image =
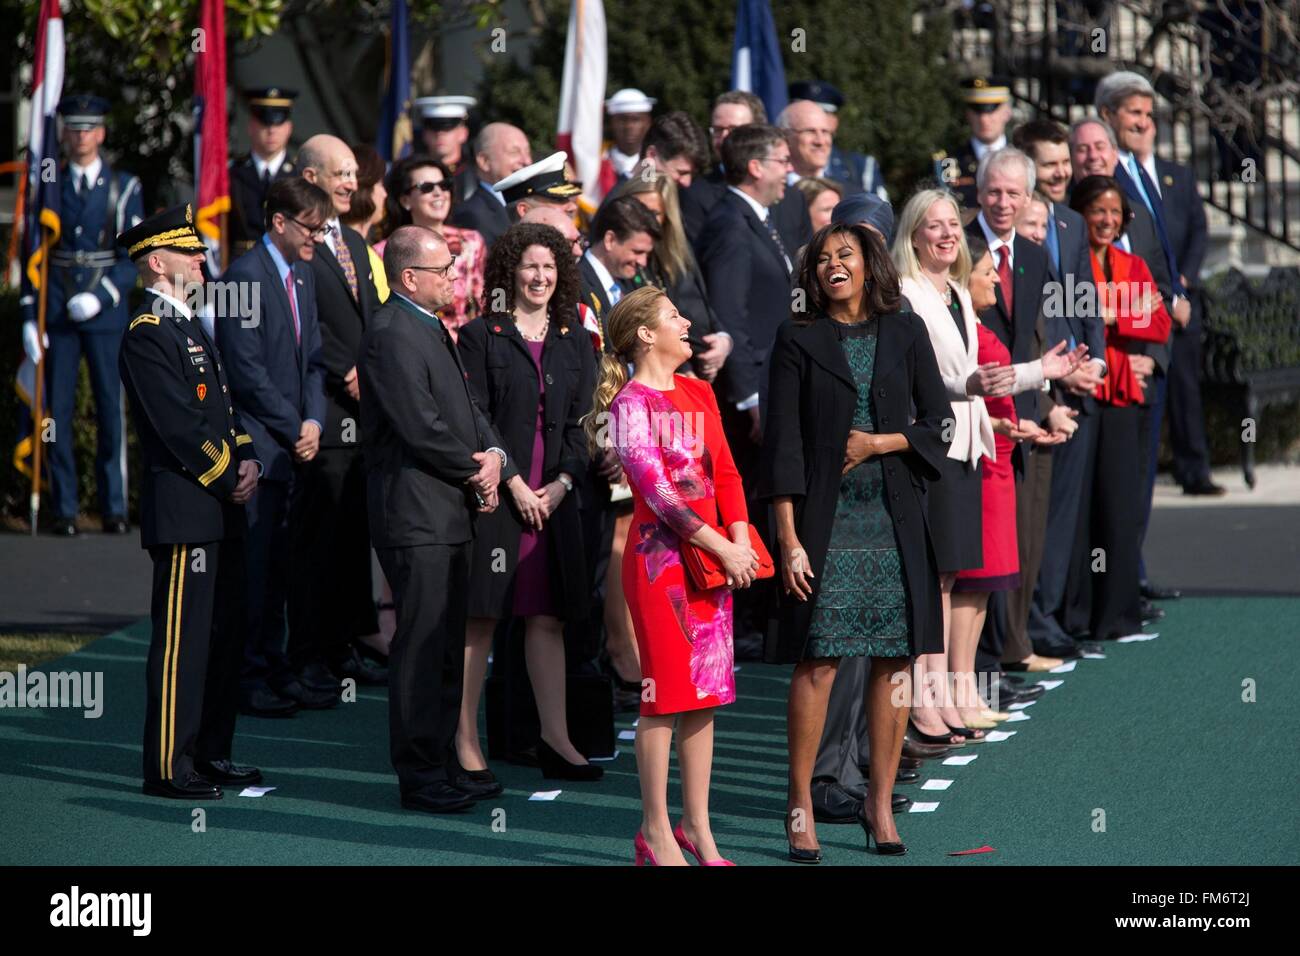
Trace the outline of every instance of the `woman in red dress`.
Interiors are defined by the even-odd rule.
[[[723,432],[717,404],[709,384],[673,372],[692,356],[687,334],[690,325],[661,290],[645,287],[625,296],[606,318],[606,348],[586,430],[593,451],[609,443],[616,449],[634,495],[634,514],[621,577],[640,655],[643,691],[635,748],[642,799],[642,825],[634,844],[637,865],[687,865],[681,850],[691,852],[702,865],[728,865],[715,846],[708,821],[708,794],[712,760],[714,708],[734,701],[731,587],[746,587],[754,580],[759,560],[750,545],[744,491]],[[728,586],[703,591],[693,584],[682,561],[683,541],[715,555],[726,574]],[[677,752],[681,769],[684,814],[678,827],[671,827],[667,807],[669,753],[675,724],[678,731]]]

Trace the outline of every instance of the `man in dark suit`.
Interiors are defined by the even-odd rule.
[[[728,189],[728,182],[722,161],[722,145],[731,132],[741,125],[767,124],[767,117],[761,100],[745,91],[729,91],[716,98],[712,114],[710,132],[713,149],[721,162],[702,176],[695,178],[689,188],[679,193],[685,230],[699,260],[703,251],[703,235],[709,212]],[[807,244],[812,234],[811,221],[803,193],[796,189],[787,189],[771,208],[771,216],[783,243],[788,250],[797,250]]]
[[[141,542],[153,560],[152,635],[147,664],[147,693],[143,757],[143,791],[148,795],[188,800],[222,798],[221,784],[240,786],[261,782],[260,771],[230,762],[237,711],[242,626],[244,506],[256,492],[260,468],[253,444],[231,402],[220,353],[186,302],[186,290],[203,284],[204,245],[193,228],[191,206],[180,206],[145,220],[116,238],[134,262],[147,289],[145,301],[128,326],[120,349],[119,372],[131,406],[140,443],[144,476],[140,499]]]
[[[1096,403],[1091,395],[1106,372],[1104,324],[1097,315],[1079,313],[1077,291],[1093,281],[1086,226],[1081,215],[1068,206],[1068,193],[1073,174],[1067,129],[1051,119],[1036,119],[1015,128],[1012,143],[1035,161],[1037,189],[1046,201],[1048,211],[1047,230],[1043,248],[1047,252],[1050,280],[1058,285],[1061,294],[1049,297],[1046,324],[1049,343],[1067,338],[1071,347],[1081,343],[1088,346],[1089,360],[1071,374],[1052,384],[1053,399],[1077,411],[1076,430],[1070,440],[1052,449],[1052,468],[1044,550],[1029,620],[1029,635],[1034,651],[1043,657],[1065,659],[1079,657],[1080,649],[1056,621],[1066,590],[1085,475],[1089,473],[1089,456]]]
[[[1007,146],[1006,128],[1012,117],[1009,80],[998,76],[975,76],[962,82],[962,94],[965,105],[965,119],[970,131],[970,137],[952,150],[936,152],[933,157],[935,179],[956,193],[967,210],[978,210],[976,174],[979,162],[989,153]]]
[[[523,131],[507,123],[496,122],[487,124],[479,133],[474,142],[474,162],[479,181],[477,188],[465,201],[457,204],[453,209],[451,223],[457,227],[474,229],[482,235],[489,246],[512,225],[504,198],[491,186],[532,163],[531,152],[528,140]]]
[[[325,223],[325,240],[317,243],[310,264],[316,291],[316,307],[325,370],[326,416],[318,454],[300,470],[302,492],[295,495],[290,517],[292,565],[289,595],[290,660],[300,683],[306,688],[336,693],[342,676],[366,683],[384,683],[383,673],[358,655],[353,640],[379,631],[372,586],[370,544],[365,506],[365,482],[360,453],[361,436],[357,355],[362,333],[379,304],[364,238],[338,220],[349,210],[356,187],[356,160],[347,145],[335,137],[320,134],[306,141],[298,156],[303,178],[325,190],[332,201],[334,216]]]
[[[456,348],[436,311],[453,299],[454,259],[438,234],[414,225],[395,230],[385,248],[385,269],[392,294],[365,334],[360,347],[361,407],[367,469],[367,498],[376,550],[394,595],[397,625],[390,652],[389,690],[390,744],[404,807],[431,813],[468,809],[474,800],[501,793],[501,785],[458,766],[454,744],[462,696],[469,560],[476,510],[490,511],[498,505],[498,484],[516,475],[483,412],[474,404]]]
[[[301,706],[318,710],[338,705],[339,696],[306,688],[294,677],[285,647],[290,535],[288,517],[296,472],[316,456],[326,415],[325,372],[316,307],[315,280],[309,263],[315,256],[314,239],[324,234],[324,224],[334,213],[325,191],[295,176],[273,182],[265,198],[266,231],[252,249],[229,266],[221,279],[252,289],[260,310],[255,323],[223,316],[215,323],[218,341],[225,357],[234,405],[254,441],[254,448],[265,469],[257,498],[249,510],[245,543],[248,596],[244,662],[241,673],[241,709],[244,714],[267,717],[290,716]]]
[[[999,276],[995,304],[979,316],[1009,349],[1012,363],[1033,362],[1062,339],[1049,339],[1044,321],[1045,297],[1051,277],[1048,256],[1039,246],[1015,233],[1015,225],[1028,203],[1036,177],[1036,167],[1026,154],[1012,147],[986,153],[977,170],[977,196],[981,212],[967,227],[968,233],[981,238],[987,243]],[[1026,661],[1033,652],[1027,631],[1029,609],[1043,553],[1052,476],[1051,446],[1060,443],[1075,430],[1073,409],[1055,403],[1048,392],[1038,388],[1017,394],[1014,400],[1021,428],[1040,433],[1017,445],[1012,458],[1017,481],[1016,514],[1021,586],[998,600],[990,600],[989,622],[980,641],[982,669]],[[998,611],[1004,609],[1001,630]]]
[[[581,302],[593,310],[600,325],[604,339],[605,320],[610,310],[626,293],[634,290],[633,282],[639,271],[644,269],[661,232],[652,212],[631,197],[610,200],[601,206],[592,222],[589,247],[578,263]]]
[[[54,513],[53,534],[75,536],[79,506],[78,475],[72,440],[78,378],[84,353],[94,400],[97,438],[95,474],[103,532],[118,535],[127,533],[127,467],[120,384],[116,372],[119,346],[130,315],[127,298],[136,281],[136,269],[116,241],[118,234],[141,222],[143,211],[141,184],[133,174],[111,168],[99,153],[106,137],[105,118],[111,104],[90,94],[66,96],[58,107],[63,125],[61,139],[66,160],[59,170],[62,235],[50,252],[44,343],[38,341],[36,297],[21,300],[26,345],[34,363],[44,350],[48,403],[57,431],[65,440],[46,443]]]
[[[239,256],[251,248],[265,229],[263,207],[269,187],[275,180],[296,176],[294,164],[288,157],[287,151],[293,128],[291,113],[297,91],[279,87],[270,87],[244,90],[250,112],[247,129],[250,145],[250,154],[231,161],[229,170],[231,201],[229,225],[233,254]]]

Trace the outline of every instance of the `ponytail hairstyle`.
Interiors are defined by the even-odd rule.
[[[597,384],[594,391],[591,411],[581,420],[588,442],[588,449],[593,456],[603,450],[603,440],[611,404],[628,380],[627,365],[634,364],[641,349],[637,334],[641,327],[656,328],[659,322],[658,311],[659,301],[666,294],[657,288],[647,285],[623,296],[608,314],[605,321],[606,333],[605,350],[601,357]]]

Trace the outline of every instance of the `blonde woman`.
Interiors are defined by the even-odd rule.
[[[729,865],[715,846],[709,823],[708,802],[712,758],[714,709],[734,701],[731,588],[749,587],[758,571],[758,557],[750,545],[744,491],[723,431],[717,402],[708,383],[674,373],[691,352],[687,338],[690,324],[662,291],[648,286],[624,296],[606,317],[607,336],[591,412],[584,423],[592,453],[609,441],[616,449],[634,495],[632,546],[624,551],[622,578],[640,655],[644,689],[635,745],[642,801],[642,824],[633,844],[636,865],[686,865],[683,849],[704,865]],[[726,576],[726,586],[698,589],[684,567],[682,552],[686,542],[715,556]],[[685,812],[678,826],[671,826],[667,806],[669,753],[675,726]]]

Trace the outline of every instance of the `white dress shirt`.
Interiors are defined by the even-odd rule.
[[[287,156],[287,150],[282,150],[269,159],[265,159],[254,153],[252,157],[256,172],[259,180],[263,178],[269,173],[270,178],[274,180]]]
[[[1004,148],[1007,144],[1007,140],[1005,134],[991,144],[985,144],[976,138],[972,137],[970,141],[972,149],[977,161],[982,161],[986,153]]]
[[[621,298],[623,293],[622,288],[605,266],[593,253],[589,248],[584,254],[584,258],[591,265],[597,276],[610,301],[611,306],[616,305]]]

